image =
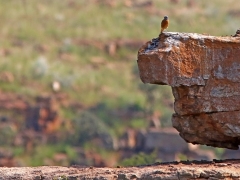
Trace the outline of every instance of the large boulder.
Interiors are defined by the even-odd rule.
[[[179,33],[170,32],[160,34],[158,38],[153,39],[141,47],[138,53],[138,64],[141,80],[146,83],[171,86],[175,101],[174,105],[175,113],[172,117],[173,126],[180,132],[180,136],[188,142],[195,144],[203,144],[218,147],[222,147],[232,149],[237,149],[240,142],[240,37],[219,37],[190,33]]]

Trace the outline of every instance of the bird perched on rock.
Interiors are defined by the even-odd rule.
[[[164,18],[161,23],[161,33],[166,29],[168,28],[169,23],[168,16],[164,16]]]

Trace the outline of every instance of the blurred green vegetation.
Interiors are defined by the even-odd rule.
[[[138,129],[147,127],[146,118],[156,111],[161,112],[161,122],[163,126],[171,126],[171,120],[173,98],[169,87],[144,84],[139,79],[136,61],[138,48],[119,47],[114,55],[109,54],[104,47],[112,42],[117,42],[121,40],[128,40],[135,41],[139,40],[146,41],[158,36],[160,23],[164,15],[168,15],[170,19],[170,24],[168,31],[204,33],[215,35],[233,35],[239,26],[239,17],[232,12],[239,10],[234,4],[238,4],[237,0],[192,1],[193,5],[188,5],[189,0],[183,0],[176,4],[163,0],[153,0],[153,6],[147,8],[133,5],[142,2],[141,0],[133,1],[131,6],[126,1],[116,0],[111,4],[106,4],[102,1],[90,0],[68,0],[64,1],[54,0],[22,0],[18,1],[10,0],[0,0],[0,28],[0,64],[0,72],[10,72],[14,79],[10,82],[0,79],[0,91],[19,94],[31,101],[38,95],[47,94],[52,95],[51,83],[56,80],[60,82],[62,88],[60,92],[68,95],[68,100],[72,102],[80,102],[87,111],[82,112],[65,107],[60,107],[60,114],[62,119],[73,123],[70,129],[66,127],[59,132],[71,138],[65,137],[63,143],[39,145],[35,147],[31,156],[24,152],[22,147],[13,147],[13,154],[25,165],[33,166],[47,164],[44,158],[51,159],[54,153],[58,152],[67,154],[69,162],[63,165],[68,164],[76,157],[76,153],[72,145],[77,143],[80,147],[86,147],[92,142],[87,142],[100,134],[107,137],[111,135],[117,137],[121,135],[127,127]],[[123,165],[135,165],[141,163],[150,163],[154,161],[154,154],[146,155],[140,154],[122,162]],[[0,137],[7,137],[6,146],[11,146],[11,142],[17,130],[6,125],[1,128]],[[23,129],[23,117],[12,112],[16,124],[22,126],[18,129]],[[7,112],[0,112],[0,116],[12,116]],[[131,111],[130,116],[123,116]],[[0,138],[1,145],[5,139]]]
[[[141,152],[138,154],[136,154],[129,158],[123,159],[119,164],[123,166],[134,166],[143,165],[152,164],[156,162],[159,162],[157,158],[157,152],[156,150],[152,152],[153,153],[148,154]]]

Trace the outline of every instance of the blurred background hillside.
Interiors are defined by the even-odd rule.
[[[22,166],[61,165],[66,166],[75,164],[82,165],[107,166],[146,164],[158,161],[186,159],[207,159],[213,157],[222,158],[227,154],[226,150],[203,147],[191,147],[181,140],[175,130],[170,128],[174,100],[169,87],[144,84],[140,81],[136,60],[139,47],[149,40],[159,35],[161,21],[164,15],[168,15],[170,19],[170,25],[167,31],[202,33],[221,36],[234,35],[240,24],[240,6],[238,0],[214,0],[210,1],[184,0],[69,0],[62,1],[56,0],[18,0],[0,0],[0,89],[0,166]]]

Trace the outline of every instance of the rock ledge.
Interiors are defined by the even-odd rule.
[[[180,132],[180,136],[188,142],[195,144],[203,144],[218,147],[222,147],[232,149],[237,149],[240,142],[240,37],[219,37],[204,35],[193,33],[183,33],[169,32],[162,34],[157,38],[151,40],[141,47],[138,53],[138,65],[141,79],[144,83],[148,83],[162,85],[168,85],[172,87],[172,91],[175,99],[174,108],[176,113],[172,117],[173,126]]]
[[[151,179],[174,180],[185,179],[199,179],[203,180],[212,179],[227,179],[236,180],[240,178],[240,160],[230,160],[220,161],[216,160],[212,162],[202,161],[188,161],[165,163],[157,163],[153,165],[134,167],[122,168],[104,168],[86,167],[84,168],[75,166],[75,167],[46,166],[38,167],[11,167],[13,168],[1,167],[0,170],[0,179],[9,180],[16,179],[27,180],[31,179],[38,180],[42,179],[47,180],[57,179],[62,180],[68,179],[69,180],[78,180],[82,179],[89,180],[93,179],[98,180],[106,180],[110,179],[117,180],[132,180],[136,179],[140,180]]]

